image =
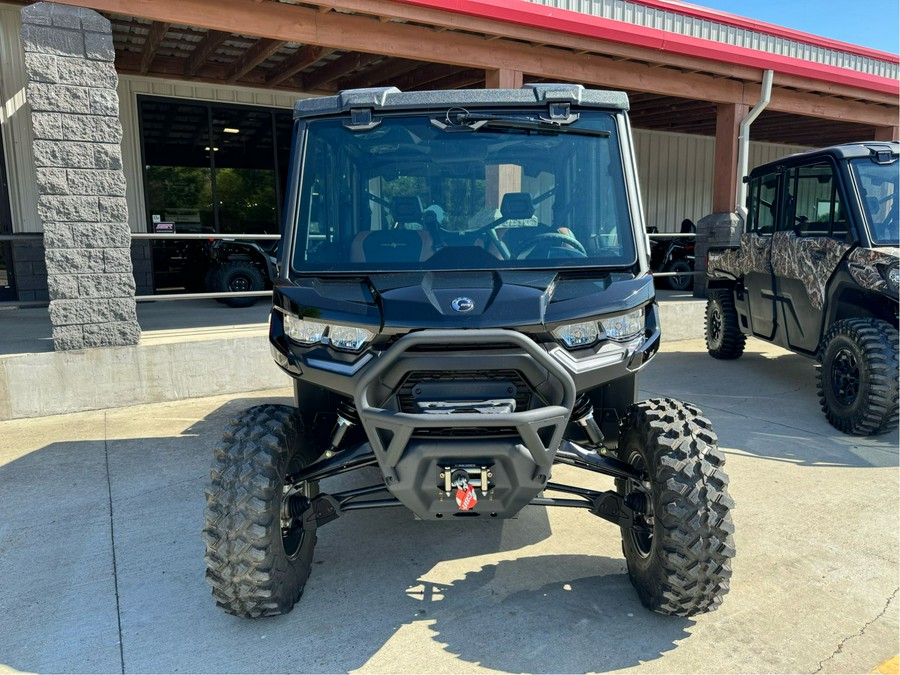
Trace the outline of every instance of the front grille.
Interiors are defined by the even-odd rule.
[[[413,438],[476,438],[489,437],[494,438],[512,436],[518,436],[518,432],[512,427],[448,427],[446,428],[418,428],[413,434]]]
[[[425,383],[464,383],[509,382],[515,389],[515,393],[508,396],[516,398],[516,411],[522,411],[530,408],[532,397],[532,391],[520,373],[514,370],[498,370],[496,371],[414,371],[409,373],[397,393],[400,412],[415,413],[419,412],[413,391],[417,385]]]
[[[449,383],[460,385],[472,385],[473,389],[480,384],[507,383],[513,387],[514,392],[506,394],[506,397],[515,399],[516,404],[515,411],[523,411],[531,408],[533,397],[533,392],[520,373],[515,370],[498,370],[494,371],[413,371],[407,375],[397,393],[399,411],[413,414],[421,412],[416,403],[415,388],[419,385],[425,384],[429,385]],[[418,437],[493,437],[515,435],[516,431],[511,427],[451,427],[444,428],[417,429],[414,435]]]
[[[477,352],[502,351],[508,352],[511,351],[521,352],[521,348],[509,343],[497,342],[499,343],[483,343],[461,344],[453,343],[448,349],[448,345],[437,343],[421,344],[409,349],[409,353],[422,353],[443,352],[445,353],[449,351],[466,353]]]

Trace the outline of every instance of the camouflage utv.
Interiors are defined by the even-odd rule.
[[[876,435],[898,427],[898,260],[900,249],[898,242],[898,142],[840,145],[799,154],[757,167],[749,175],[748,218],[738,247],[709,250],[706,341],[709,354],[718,359],[740,358],[749,335],[818,360],[818,394],[824,414],[834,427],[849,434]]]

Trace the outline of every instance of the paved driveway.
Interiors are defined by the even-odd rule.
[[[530,508],[512,521],[417,522],[403,509],[352,513],[320,530],[313,573],[301,604],[288,616],[254,621],[238,620],[216,609],[203,580],[202,507],[211,450],[227,418],[242,407],[288,396],[287,389],[234,399],[221,397],[0,423],[0,671],[141,672],[476,672],[572,672],[626,670],[638,672],[866,672],[898,654],[898,446],[897,433],[874,439],[851,438],[833,431],[818,410],[811,361],[752,341],[743,359],[719,363],[706,356],[700,341],[670,342],[641,380],[644,396],[670,395],[697,402],[716,425],[731,478],[737,551],[731,592],[719,611],[690,620],[655,615],[642,609],[626,577],[616,528],[579,510]],[[560,466],[554,478],[604,486],[609,481]]]

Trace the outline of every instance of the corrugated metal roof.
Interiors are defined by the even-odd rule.
[[[806,43],[796,40],[693,16],[625,0],[528,0],[532,3],[604,18],[740,47],[752,49],[892,79],[900,78],[900,68],[897,63]]]

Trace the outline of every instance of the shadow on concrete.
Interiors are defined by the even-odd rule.
[[[505,672],[600,672],[625,668],[658,658],[688,636],[687,629],[694,621],[650,613],[640,605],[625,573],[623,560],[583,555],[545,555],[506,561],[485,567],[446,587],[432,586],[421,613],[433,617],[435,639],[446,645],[445,649],[467,663]],[[430,589],[426,581],[422,589]]]
[[[696,403],[715,424],[717,417],[728,415],[743,418],[744,424],[728,425],[740,435],[720,434],[720,446],[727,448],[740,448],[747,453],[771,460],[814,466],[858,467],[898,467],[898,435],[896,430],[876,437],[860,437],[843,434],[829,424],[821,410],[816,389],[816,361],[750,339],[743,357],[730,361],[713,359],[703,352],[680,350],[680,343],[668,343],[642,379],[642,396],[671,396]]]
[[[420,636],[422,653],[454,654],[462,671],[468,664],[514,672],[578,672],[635,666],[674,648],[692,622],[652,614],[641,607],[625,573],[624,562],[600,555],[534,555],[552,534],[545,508],[527,508],[514,520],[417,521],[403,508],[351,513],[320,529],[313,571],[303,598],[289,616],[252,621],[237,619],[218,610],[204,581],[202,529],[205,488],[213,450],[228,419],[261,399],[232,400],[196,422],[189,410],[180,418],[177,403],[169,405],[159,419],[136,417],[134,408],[82,416],[102,425],[99,435],[84,422],[67,429],[71,442],[53,442],[0,466],[0,512],[0,578],[7,580],[0,604],[0,665],[29,672],[345,672],[359,668],[414,672],[434,671],[410,646],[409,630]],[[369,469],[323,482],[321,488],[330,491],[380,480],[377,470]],[[610,540],[608,549],[618,549],[616,529],[586,514],[590,533]],[[529,557],[515,558],[525,548]]]

